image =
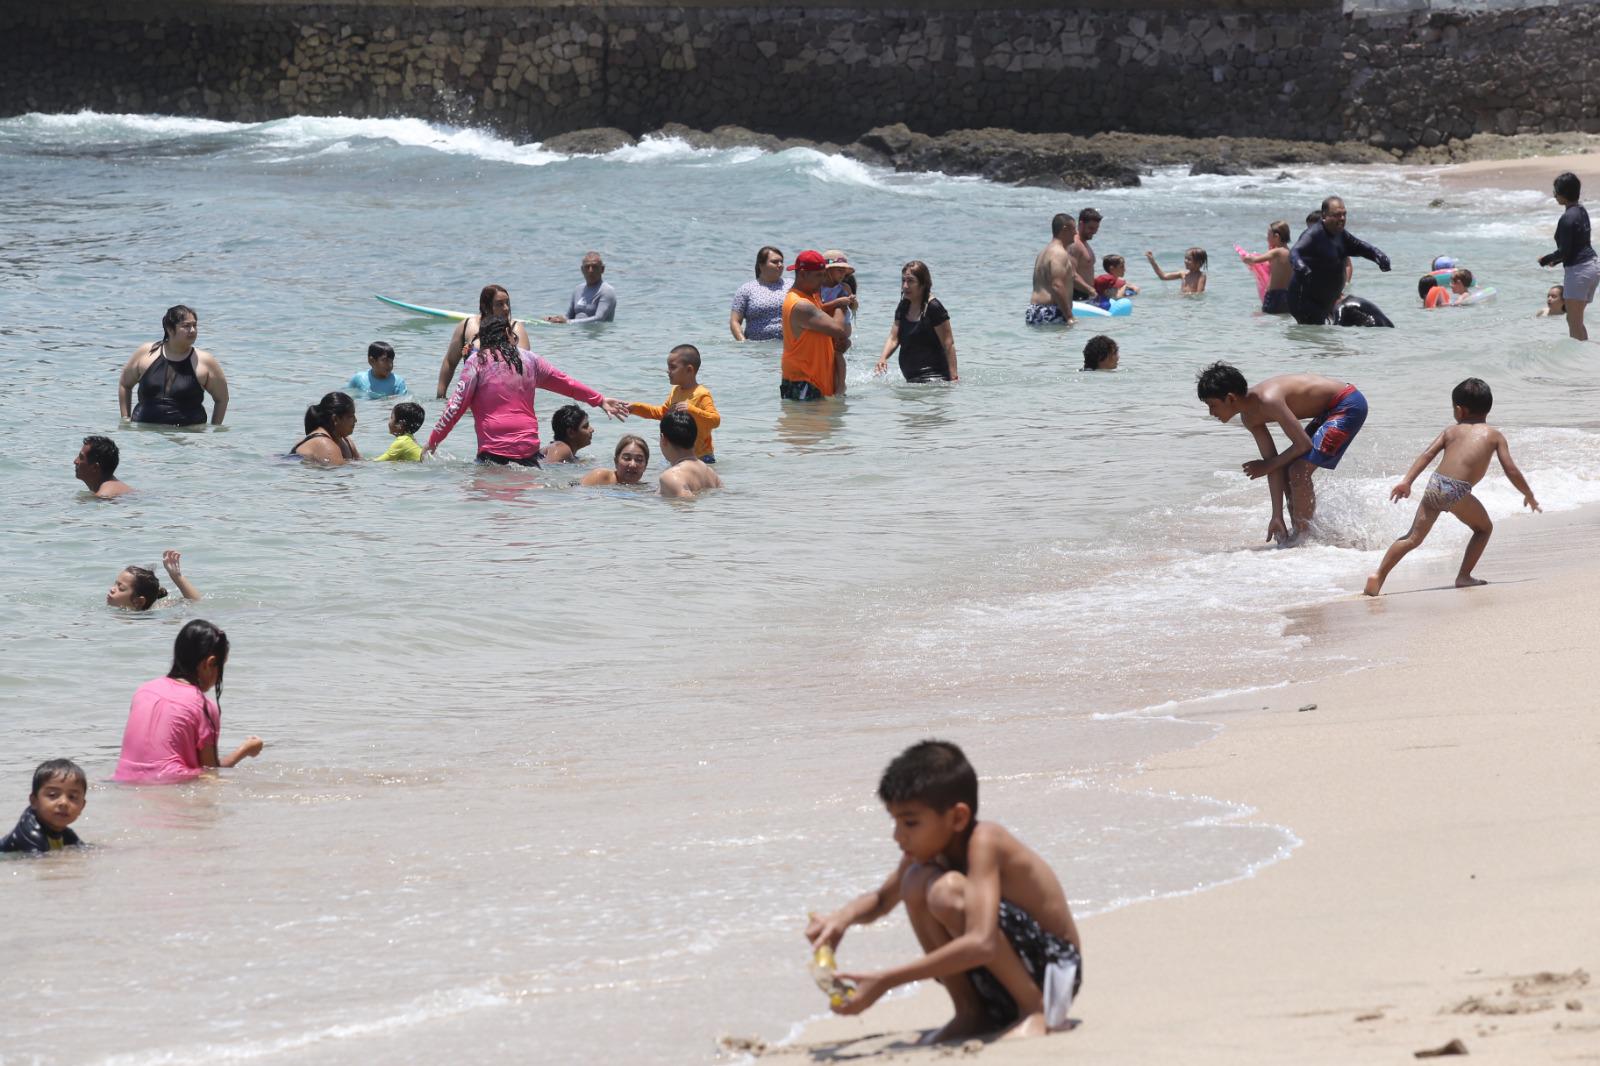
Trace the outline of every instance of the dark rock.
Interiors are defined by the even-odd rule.
[[[1249,167],[1237,162],[1217,156],[1212,156],[1195,160],[1190,165],[1189,176],[1206,175],[1239,176],[1248,175],[1250,171]]]

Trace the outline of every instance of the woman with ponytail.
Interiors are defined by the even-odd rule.
[[[461,373],[426,447],[432,455],[467,410],[473,413],[480,462],[538,467],[540,447],[539,427],[534,408],[534,394],[537,389],[546,389],[605,410],[611,418],[624,419],[629,409],[623,401],[607,398],[593,388],[570,377],[530,351],[522,350],[507,318],[496,315],[483,318],[477,335],[478,349],[463,360]]]
[[[357,423],[355,405],[351,397],[342,392],[327,393],[318,403],[307,408],[304,418],[304,437],[291,450],[288,455],[327,466],[336,466],[362,457],[350,437]]]
[[[221,629],[204,620],[189,621],[176,637],[172,664],[167,676],[143,684],[133,696],[114,780],[132,783],[172,782],[192,779],[212,767],[233,767],[245,758],[257,756],[264,747],[263,740],[252,735],[224,760],[217,755],[224,670],[229,651],[228,637]],[[204,695],[214,687],[216,700]]]
[[[203,424],[208,419],[201,399],[208,393],[213,400],[212,425],[222,424],[229,400],[226,380],[219,363],[211,353],[194,347],[198,336],[197,312],[182,304],[168,309],[162,320],[163,338],[139,347],[122,369],[118,390],[121,417],[135,422],[175,425]],[[137,387],[137,405],[133,394]]]

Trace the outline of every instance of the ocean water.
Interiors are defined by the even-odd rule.
[[[1154,173],[1140,189],[1071,194],[877,170],[810,152],[705,151],[662,140],[587,159],[411,120],[293,119],[259,125],[86,113],[0,120],[0,412],[8,593],[0,607],[0,793],[20,812],[35,762],[67,754],[92,776],[83,853],[0,864],[0,1003],[7,1063],[432,1062],[469,1055],[555,1062],[711,1062],[725,1033],[779,1039],[824,1006],[805,973],[804,918],[871,885],[898,857],[873,792],[880,767],[906,744],[933,734],[961,742],[983,775],[982,813],[1013,827],[1057,866],[1080,915],[1223,882],[1290,854],[1294,828],[1262,824],[1233,798],[1149,794],[1134,775],[1140,759],[1205,741],[1215,728],[1169,717],[1173,702],[1359,666],[1286,631],[1286,610],[1350,593],[1412,516],[1386,490],[1450,417],[1449,388],[1468,374],[1488,379],[1518,460],[1549,511],[1600,500],[1593,351],[1534,315],[1554,274],[1536,268],[1558,214],[1545,194],[1443,191],[1433,173],[1401,168],[1301,168],[1243,178]],[[298,439],[303,408],[363,367],[366,343],[385,338],[425,408],[449,329],[384,308],[373,293],[468,310],[484,282],[505,284],[519,317],[562,311],[586,249],[603,251],[621,308],[611,327],[535,329],[536,350],[609,395],[660,402],[668,348],[695,342],[725,421],[715,436],[726,492],[675,505],[636,491],[573,488],[630,426],[600,423],[585,465],[534,472],[476,468],[466,419],[432,463],[309,470],[277,458]],[[1323,537],[1291,552],[1264,547],[1268,495],[1238,469],[1255,451],[1245,431],[1213,422],[1192,395],[1195,371],[1223,357],[1253,378],[1304,369],[1353,380],[1371,399],[1372,418],[1338,472],[1317,476]],[[730,341],[727,302],[762,245],[847,249],[862,293],[848,399],[825,407],[779,405],[776,346]],[[153,790],[110,785],[130,694],[166,668],[177,629],[200,616],[230,633],[222,745],[259,733],[267,751],[219,779]],[[1339,192],[1354,231],[1394,257],[1391,275],[1358,261],[1354,288],[1394,317],[1396,330],[1309,329],[1255,314],[1255,283],[1231,252]],[[193,305],[233,392],[225,426],[183,431],[117,425],[119,367],[176,302]],[[1106,215],[1096,250],[1122,253],[1145,290],[1132,317],[1053,332],[1022,327],[1031,266],[1055,211],[1089,205]],[[908,258],[928,261],[959,345],[960,384],[915,386],[870,376]],[[107,610],[102,596],[123,565],[154,565],[174,547],[206,599],[134,616]],[[1461,256],[1500,296],[1478,308],[1422,313],[1414,281],[1437,253]],[[72,478],[71,459],[87,433],[113,434],[134,496],[94,502]],[[1191,299],[1149,277],[1145,248],[1175,268],[1191,243],[1210,250],[1210,292]],[[870,968],[913,950],[903,921],[847,938],[841,962]],[[1123,350],[1117,373],[1080,374],[1082,343],[1102,324]],[[362,400],[356,440],[369,456],[386,446],[386,400]],[[1496,519],[1514,514],[1520,498],[1496,471],[1479,492]],[[1459,553],[1466,536],[1444,520],[1422,555]]]

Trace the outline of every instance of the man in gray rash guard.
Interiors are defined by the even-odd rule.
[[[580,268],[585,281],[574,290],[567,314],[547,316],[547,321],[557,324],[574,323],[610,322],[614,319],[616,304],[616,293],[612,286],[602,280],[605,267],[599,252],[591,251],[584,256]]]
[[[1288,293],[1289,309],[1299,324],[1327,324],[1334,320],[1345,279],[1344,266],[1352,254],[1374,261],[1384,273],[1391,269],[1390,259],[1382,252],[1346,231],[1347,212],[1343,201],[1337,197],[1329,197],[1322,202],[1320,223],[1307,227],[1291,250],[1292,273]]]

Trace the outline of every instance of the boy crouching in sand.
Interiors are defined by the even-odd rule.
[[[904,901],[910,922],[926,955],[880,973],[839,973],[840,980],[855,982],[855,993],[833,1008],[840,1014],[862,1013],[891,988],[927,978],[938,978],[951,997],[956,1012],[948,1024],[925,1039],[931,1043],[1002,1029],[1015,1036],[1039,1035],[1067,1024],[1067,1012],[1081,982],[1080,940],[1061,883],[1045,861],[997,823],[976,821],[978,800],[976,772],[956,744],[931,740],[912,746],[889,764],[877,790],[894,821],[894,840],[903,852],[899,864],[882,885],[824,917],[813,917],[805,932],[814,947],[836,947],[850,924],[870,924]]]
[[[1502,433],[1484,421],[1492,406],[1492,390],[1479,378],[1468,378],[1456,386],[1451,395],[1456,424],[1445,429],[1414,462],[1402,481],[1391,490],[1392,502],[1410,496],[1412,483],[1442,450],[1444,457],[1429,481],[1409,532],[1392,544],[1385,554],[1376,573],[1368,578],[1363,593],[1376,597],[1391,570],[1405,555],[1421,545],[1441,512],[1451,512],[1472,530],[1455,583],[1458,588],[1486,584],[1471,575],[1486,546],[1494,527],[1481,503],[1472,494],[1473,487],[1486,475],[1491,457],[1497,457],[1506,476],[1523,495],[1525,504],[1535,512],[1542,510],[1509,452],[1509,446]]]

